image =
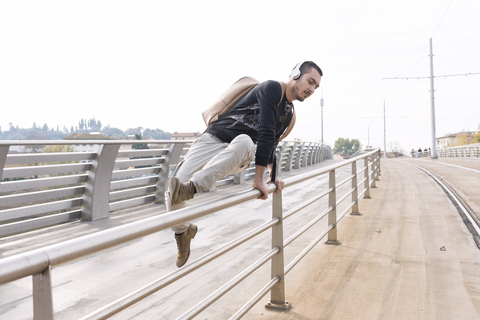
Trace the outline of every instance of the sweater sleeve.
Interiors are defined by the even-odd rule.
[[[271,157],[275,143],[276,137],[275,138],[276,129],[277,115],[276,108],[283,97],[281,97],[282,89],[280,83],[273,81],[268,81],[257,93],[257,99],[260,108],[257,147],[255,161],[255,165],[267,166]]]

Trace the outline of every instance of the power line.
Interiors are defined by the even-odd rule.
[[[443,21],[443,20],[447,13],[450,7],[453,2],[453,0],[452,0],[446,10],[440,21],[435,30],[431,38],[433,38],[439,27]]]
[[[433,76],[433,78],[441,78],[446,77],[463,76],[476,75],[480,74],[480,72],[476,73],[471,73],[459,74],[445,75]],[[405,80],[414,79],[429,79],[432,77],[394,77],[392,78],[380,78],[383,80],[402,79],[407,79]]]

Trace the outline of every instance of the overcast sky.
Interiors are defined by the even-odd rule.
[[[332,146],[337,137],[358,139],[364,144],[384,147],[383,107],[385,100],[387,121],[387,148],[392,141],[407,150],[431,146],[431,123],[429,79],[381,80],[394,77],[426,77],[430,76],[429,39],[433,38],[434,72],[436,76],[480,72],[480,0],[326,1],[243,0],[239,1],[15,1],[2,0],[0,4],[0,125],[5,132],[11,123],[22,128],[46,124],[50,127],[77,126],[80,118],[95,118],[104,124],[124,130],[131,127],[156,128],[171,132],[202,132],[205,127],[200,113],[238,78],[248,75],[261,80],[288,80],[289,71],[300,61],[313,60],[325,71],[320,89],[306,101],[296,103],[297,123],[290,137],[319,142],[321,136],[320,96],[324,96],[324,141]],[[448,133],[477,129],[480,122],[480,75],[435,78],[436,132],[438,137]]]

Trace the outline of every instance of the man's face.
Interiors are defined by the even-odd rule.
[[[321,77],[317,70],[312,67],[309,72],[301,75],[300,79],[295,80],[293,87],[293,92],[297,101],[303,101],[307,98],[311,96],[319,86]]]

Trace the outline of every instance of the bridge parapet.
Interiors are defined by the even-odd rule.
[[[458,146],[438,149],[437,152],[438,157],[473,157],[477,158],[480,157],[480,142],[475,144],[464,145]],[[414,158],[431,157],[431,151],[423,151],[421,152],[415,152],[411,154],[411,157]]]

